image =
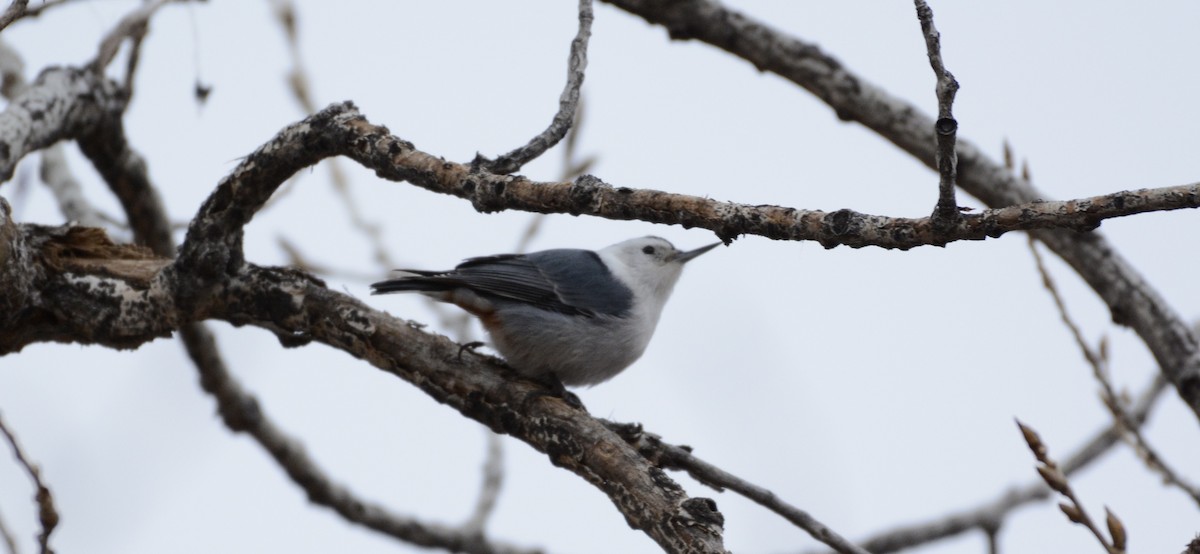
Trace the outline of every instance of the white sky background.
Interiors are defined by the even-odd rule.
[[[1023,234],[899,253],[743,238],[689,264],[646,355],[618,378],[578,394],[595,416],[642,423],[672,443],[691,444],[700,457],[772,490],[851,539],[978,504],[1037,476],[1012,418],[1034,425],[1060,460],[1108,421],[1095,382],[1040,284]],[[0,411],[42,468],[64,518],[52,541],[60,553],[414,551],[311,505],[257,444],[224,428],[177,341],[159,340],[132,352],[43,343],[0,359]],[[948,66],[962,85],[955,108],[961,136],[998,158],[1005,137],[1032,167],[1035,184],[1052,198],[1072,198],[1197,180],[1200,3],[1005,2],[932,2]],[[799,88],[702,43],[667,41],[665,30],[599,4],[590,47],[581,153],[600,157],[591,173],[616,186],[643,187],[746,203],[909,216],[928,215],[936,199],[936,175],[861,126],[838,121],[830,109]],[[556,108],[575,22],[575,2],[329,2],[299,1],[301,47],[319,105],[352,99],[369,119],[428,152],[458,161],[506,152],[544,128]],[[389,375],[320,344],[287,351],[266,331],[214,323],[222,351],[236,375],[259,397],[267,413],[304,443],[321,466],[364,498],[436,522],[457,523],[469,516],[478,486],[485,440],[482,428]],[[302,116],[285,87],[287,49],[266,2],[222,2],[165,8],[152,22],[127,123],[131,144],[144,155],[174,221],[186,221],[238,159]],[[860,75],[929,112],[935,111],[934,80],[910,2],[774,2],[730,1],[736,8],[822,47]],[[654,552],[656,545],[630,528],[604,495],[518,441],[506,439],[507,481],[489,530],[496,538],[559,552]],[[532,214],[477,214],[467,202],[380,179],[344,160],[366,218],[382,224],[393,256],[404,265],[444,269],[469,256],[511,251]],[[287,261],[275,241],[286,236],[316,263],[383,275],[330,188],[327,167],[302,173],[292,192],[247,227],[247,259],[262,265]],[[1177,552],[1199,530],[1196,506],[1179,491],[1163,488],[1127,448],[1119,447],[1071,481],[1094,516],[1108,504],[1126,524],[1133,552]],[[1184,317],[1197,316],[1194,210],[1107,220],[1101,230]],[[99,38],[137,2],[106,0],[59,8],[2,32],[25,57],[30,79],[46,64],[78,64],[92,56]],[[1052,255],[1051,267],[1088,339],[1109,336],[1117,385],[1140,391],[1156,369],[1134,334],[1111,325],[1106,307]],[[815,548],[815,541],[766,510],[673,473],[693,496],[714,497],[726,519],[726,545],[736,552],[788,552]],[[713,241],[709,231],[551,215],[532,248],[599,247],[633,236],[656,233],[687,249]],[[1095,539],[1047,504],[1015,512],[1000,535],[1003,552],[1099,552]],[[1200,440],[1196,419],[1170,390],[1155,412],[1146,434],[1170,463],[1199,480]],[[36,523],[29,480],[0,454],[0,514],[31,550]],[[21,198],[10,182],[0,188],[21,221],[57,224],[62,219],[45,190],[35,185]],[[110,193],[77,154],[72,167],[92,201],[118,214]],[[366,299],[400,317],[436,322],[416,298],[391,296]],[[533,180],[556,180],[562,167],[557,149],[521,171]],[[983,552],[977,532],[938,544],[924,552]],[[197,73],[215,88],[208,104],[198,109],[190,92]],[[366,298],[367,283],[330,277],[330,287]]]

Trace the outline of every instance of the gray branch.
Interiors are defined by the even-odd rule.
[[[38,507],[38,517],[41,528],[38,538],[39,551],[43,554],[53,554],[49,544],[50,535],[59,523],[59,516],[50,490],[42,478],[40,468],[31,461],[10,429],[0,419],[0,432],[8,442],[14,457],[29,475],[36,489],[35,500]]]
[[[729,473],[693,455],[690,448],[667,444],[658,436],[644,431],[641,426],[608,422],[609,427],[635,446],[645,456],[664,468],[685,471],[698,481],[719,491],[732,490],[780,515],[818,540],[842,554],[870,554],[866,550],[854,544],[804,511],[784,501],[772,492]]]
[[[345,148],[353,148],[356,132],[375,130],[350,105],[336,105],[288,128],[244,160],[203,204],[176,259],[163,258],[136,246],[111,244],[100,230],[84,228],[51,228],[0,221],[0,288],[11,307],[0,331],[0,352],[12,352],[34,341],[69,341],[130,348],[203,319],[221,319],[237,325],[252,324],[273,331],[286,346],[318,341],[334,346],[407,380],[437,399],[496,431],[511,434],[547,454],[555,464],[575,472],[609,496],[634,528],[643,530],[669,552],[722,552],[721,519],[709,500],[688,498],[682,489],[598,421],[546,392],[542,385],[519,380],[492,359],[475,355],[459,356],[459,346],[442,337],[430,335],[334,291],[300,271],[256,267],[246,263],[241,249],[242,227],[291,174]],[[248,417],[260,419],[261,413],[251,410]]]
[[[184,342],[201,375],[201,386],[217,400],[219,414],[231,430],[248,434],[255,439],[305,493],[312,503],[332,509],[346,520],[412,544],[472,554],[532,554],[540,552],[486,540],[481,533],[464,532],[448,526],[426,523],[412,517],[396,514],[377,504],[363,500],[344,486],[335,482],[309,457],[301,443],[290,437],[267,416],[254,396],[245,391],[228,370],[217,352],[213,336],[203,325],[193,323],[183,327]]]
[[[926,43],[929,60],[937,80],[936,93],[938,104],[938,119],[934,125],[937,146],[935,164],[939,174],[939,197],[933,216],[935,230],[950,226],[960,216],[955,197],[957,174],[957,155],[955,147],[956,143],[957,123],[952,114],[952,108],[955,96],[959,86],[953,75],[945,68],[941,51],[940,34],[934,25],[932,10],[924,0],[915,0],[916,9]]]
[[[1052,491],[1039,479],[1023,486],[1013,487],[993,500],[974,507],[932,518],[927,522],[911,524],[879,533],[861,542],[861,546],[875,554],[891,553],[954,536],[968,531],[979,530],[989,533],[999,528],[1011,512],[1023,506],[1048,499]],[[1067,475],[1072,475],[1093,462],[1121,441],[1121,431],[1117,425],[1109,425],[1100,430],[1063,461],[1059,468]],[[1168,384],[1160,374],[1140,395],[1130,415],[1139,426],[1146,422],[1153,407]]]
[[[488,171],[498,174],[509,174],[517,171],[526,164],[540,156],[563,139],[573,124],[573,119],[576,113],[587,64],[587,47],[591,32],[591,26],[593,19],[592,0],[579,0],[578,11],[579,25],[577,33],[571,44],[569,57],[567,82],[560,97],[558,109],[549,127],[525,145],[490,161],[480,160]]]
[[[862,123],[930,167],[935,167],[934,121],[917,107],[895,97],[856,74],[815,45],[790,36],[712,0],[604,0],[666,29],[672,38],[701,40],[750,62],[761,70],[773,72],[804,88],[832,107],[840,119]],[[1115,322],[1131,327],[1147,345],[1164,373],[1191,410],[1200,418],[1200,344],[1186,323],[1124,258],[1100,234],[1061,229],[1036,231],[1034,235],[1070,265],[1108,305]],[[958,159],[958,183],[963,189],[993,208],[1033,203],[1049,197],[983,154],[975,145],[960,139],[957,143]]]

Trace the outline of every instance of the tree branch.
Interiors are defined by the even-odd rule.
[[[939,115],[934,127],[937,144],[935,162],[939,175],[939,198],[932,217],[935,229],[940,229],[949,226],[961,216],[955,198],[957,174],[957,154],[955,148],[956,142],[957,122],[952,115],[952,108],[955,96],[959,86],[953,75],[945,68],[941,53],[940,34],[934,25],[932,10],[924,0],[915,0],[916,9],[926,44],[929,59],[937,80],[936,89]]]
[[[423,523],[413,518],[392,513],[382,506],[361,499],[342,485],[334,482],[306,453],[302,444],[290,437],[267,417],[254,396],[246,392],[230,373],[219,356],[211,332],[199,324],[188,324],[182,332],[193,335],[184,342],[200,373],[202,387],[217,400],[218,412],[227,426],[233,431],[247,433],[259,443],[297,485],[302,488],[311,502],[332,509],[346,520],[415,545],[476,554],[529,554],[540,552],[487,541],[481,534],[463,532],[446,526]]]
[[[830,105],[840,119],[860,122],[926,164],[934,168],[936,139],[931,134],[935,123],[919,109],[858,76],[814,45],[792,37],[711,0],[604,0],[657,25],[663,26],[674,39],[694,39],[706,42],[799,85]],[[1186,403],[1200,420],[1200,345],[1187,324],[1100,234],[1057,230],[1034,233],[1089,283],[1111,310],[1114,322],[1131,327],[1144,340],[1160,367]],[[992,208],[1033,203],[1047,197],[988,157],[968,141],[958,140],[958,185]]]
[[[965,532],[978,529],[989,533],[999,528],[1009,513],[1030,503],[1043,501],[1049,498],[1051,492],[1044,482],[1038,480],[1019,487],[1013,487],[996,498],[975,507],[961,510],[932,519],[927,522],[907,525],[880,533],[860,542],[861,547],[875,554],[887,554],[958,535]],[[1069,476],[1087,466],[1120,442],[1122,433],[1116,424],[1109,424],[1099,431],[1065,459],[1060,468],[1063,473]],[[1167,386],[1165,378],[1160,373],[1141,393],[1130,415],[1137,426],[1144,425],[1151,410]]]
[[[1106,508],[1108,536],[1103,533],[1089,515],[1065,475],[1059,468],[1057,463],[1049,456],[1047,448],[1034,429],[1017,420],[1016,422],[1026,442],[1039,464],[1036,468],[1039,475],[1048,486],[1068,500],[1059,504],[1061,510],[1071,522],[1084,526],[1093,534],[1109,554],[1124,554],[1126,546],[1126,534],[1124,526],[1111,510]]]
[[[806,512],[779,499],[773,492],[744,480],[694,456],[690,448],[667,444],[658,436],[644,431],[640,425],[635,425],[606,422],[607,426],[637,448],[641,454],[665,469],[682,470],[700,482],[719,491],[732,490],[780,515],[841,554],[869,554],[814,518]]]
[[[570,183],[534,184],[522,178],[487,174],[431,157],[362,118],[350,103],[332,106],[284,130],[245,159],[218,187],[192,222],[178,260],[165,268],[162,259],[132,263],[151,274],[128,280],[73,273],[89,267],[85,259],[56,258],[69,270],[49,277],[50,302],[84,302],[98,295],[109,300],[89,303],[88,332],[63,321],[65,313],[87,313],[52,305],[23,310],[22,333],[5,334],[0,351],[11,351],[35,340],[71,340],[129,347],[177,329],[182,322],[216,317],[237,324],[254,324],[274,331],[287,346],[316,340],[337,346],[398,374],[472,418],[519,437],[608,492],[634,526],[644,530],[669,550],[684,544],[703,544],[705,549],[720,551],[719,515],[704,502],[688,501],[681,490],[669,480],[661,483],[650,468],[632,452],[624,452],[635,471],[611,465],[596,467],[590,457],[560,456],[561,446],[536,433],[565,433],[574,440],[593,438],[599,442],[571,442],[572,454],[620,440],[588,418],[564,423],[554,419],[552,430],[542,420],[516,425],[499,417],[494,409],[519,405],[511,387],[484,410],[473,396],[447,395],[462,385],[456,371],[434,378],[426,362],[456,358],[457,347],[437,345],[439,359],[426,350],[414,356],[411,344],[371,344],[382,325],[410,341],[431,340],[411,337],[394,322],[324,288],[320,284],[295,272],[254,268],[245,263],[241,247],[242,229],[278,186],[297,171],[331,155],[346,154],[386,178],[409,180],[425,187],[466,197],[485,209],[515,208],[586,213],[622,219],[636,217],[673,223],[679,217],[717,229],[748,232],[797,227],[762,227],[763,214],[800,213],[782,208],[742,206],[653,191],[615,189],[586,178]],[[1113,195],[1094,200],[1063,203],[1043,203],[979,215],[980,221],[1002,221],[1004,217],[1061,225],[1046,213],[1029,219],[1021,215],[1050,206],[1065,213],[1135,213],[1165,199],[1196,203],[1197,185],[1182,188]],[[316,298],[321,299],[319,315],[295,319],[297,309]],[[26,227],[41,252],[55,242],[44,237],[55,233]],[[553,419],[577,414],[552,410],[538,416]],[[685,513],[698,527],[687,527],[674,518]],[[629,497],[630,487],[641,491],[634,503]],[[471,394],[492,390],[482,386],[465,391]],[[854,236],[843,232],[837,238],[846,243]],[[326,327],[334,321],[345,322],[336,329]],[[802,213],[792,225],[804,223]]]
[[[11,101],[0,115],[0,182],[11,179],[17,163],[29,153],[42,149],[60,140],[76,137],[88,132],[115,111],[123,109],[125,99],[119,87],[113,82],[90,71],[62,67],[45,70],[26,90]]]
[[[368,126],[349,105],[336,105],[286,129],[246,159],[218,187],[192,222],[177,261],[147,258],[143,249],[105,244],[88,231],[23,225],[6,247],[23,246],[27,264],[5,264],[5,268],[20,267],[31,282],[18,289],[1,288],[21,295],[22,302],[0,335],[0,352],[10,352],[34,340],[69,340],[128,348],[171,332],[188,322],[215,317],[237,325],[252,324],[273,331],[285,345],[294,346],[316,340],[344,350],[407,380],[440,401],[500,432],[511,434],[550,456],[552,462],[579,474],[608,495],[634,528],[641,529],[668,551],[722,552],[721,520],[710,500],[688,498],[683,490],[598,421],[550,396],[541,385],[516,379],[493,360],[475,355],[459,356],[459,345],[416,329],[336,292],[300,272],[247,265],[240,248],[242,228],[277,186],[297,170],[346,146],[346,130]]]
[[[523,177],[491,174],[417,150],[411,143],[390,135],[386,129],[363,121],[346,126],[344,143],[353,146],[342,152],[387,179],[410,182],[426,189],[470,200],[478,211],[487,212],[514,209],[543,213],[583,214],[622,220],[635,220],[710,229],[725,241],[746,233],[782,240],[814,240],[829,248],[840,245],[906,249],[926,245],[940,245],[959,240],[980,240],[1013,231],[1050,228],[1093,229],[1104,219],[1145,212],[1200,207],[1200,183],[1155,189],[1145,189],[1061,202],[1035,202],[963,215],[957,223],[938,234],[931,218],[901,218],[864,214],[847,209],[829,212],[764,205],[755,206],[717,201],[694,196],[610,186],[589,175],[570,182],[532,182]]]
[[[41,554],[52,554],[49,544],[50,536],[58,524],[59,516],[55,507],[53,497],[48,487],[42,479],[40,470],[37,465],[32,462],[22,448],[14,435],[5,424],[0,418],[0,432],[6,439],[9,444],[15,458],[29,475],[36,489],[35,499],[38,509],[41,531],[37,537]]]
[[[1158,474],[1165,484],[1175,486],[1189,496],[1200,506],[1200,489],[1171,468],[1143,436],[1138,423],[1129,412],[1126,406],[1127,400],[1121,398],[1109,377],[1109,360],[1106,347],[1107,341],[1102,338],[1099,349],[1093,349],[1084,337],[1081,329],[1071,317],[1054,281],[1031,236],[1029,245],[1044,287],[1051,296],[1062,321],[1068,329],[1101,387],[1100,392],[1101,400],[1109,411],[1121,436],[1150,470]]]
[[[2,517],[0,517],[0,540],[4,543],[7,554],[19,554],[19,550],[12,532],[9,530]]]
[[[9,6],[0,16],[0,30],[4,29],[12,23],[24,16],[28,0],[13,0]]]
[[[13,0],[9,6],[0,16],[0,30],[4,29],[13,23],[24,18],[37,16],[47,9],[64,3],[70,0],[43,0],[39,5],[32,8],[27,8],[28,0]]]
[[[362,500],[327,476],[304,452],[301,444],[288,436],[259,409],[257,400],[243,390],[226,368],[211,332],[200,321],[184,322],[179,329],[181,340],[200,373],[202,386],[216,401],[224,422],[232,431],[249,433],[306,494],[313,503],[330,508],[349,521],[413,544],[458,552],[527,554],[533,551],[488,541],[482,534],[458,531],[444,526],[425,524],[413,518],[393,514],[384,508]],[[123,130],[123,104],[91,132],[79,139],[81,148],[102,175],[122,204],[138,241],[149,245],[154,252],[164,258],[174,257],[175,249],[168,217],[140,155],[129,146]],[[124,19],[106,40],[102,52],[113,49],[123,38],[130,38],[136,47],[144,33],[148,19],[163,1],[140,9]],[[127,81],[132,82],[132,64]]]
[[[593,18],[592,0],[579,0],[578,7],[579,27],[570,47],[567,82],[560,97],[558,109],[549,127],[525,145],[490,161],[478,160],[489,172],[503,175],[515,172],[529,162],[540,156],[563,139],[573,124],[573,120],[576,113],[587,64],[587,49]]]

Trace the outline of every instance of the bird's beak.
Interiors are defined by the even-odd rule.
[[[680,253],[675,256],[674,261],[675,261],[681,264],[685,263],[701,255],[722,244],[722,242],[718,242],[689,251]]]

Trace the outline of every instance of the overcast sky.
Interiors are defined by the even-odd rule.
[[[978,504],[1037,477],[1013,417],[1040,430],[1053,456],[1063,458],[1108,421],[1095,382],[1041,284],[1023,234],[899,252],[742,238],[688,265],[645,356],[618,378],[578,394],[595,416],[640,423],[672,443],[692,445],[699,457],[772,490],[851,539]],[[42,467],[63,518],[52,542],[61,553],[414,551],[312,506],[255,442],[225,429],[178,342],[161,339],[131,352],[43,343],[0,359],[0,412]],[[997,159],[1007,139],[1048,199],[1196,182],[1200,86],[1200,3],[933,2],[947,65],[962,85],[955,108],[960,135]],[[838,121],[832,110],[796,86],[706,45],[668,40],[664,30],[606,5],[596,6],[579,152],[599,159],[591,172],[612,185],[664,190],[744,203],[919,217],[933,208],[938,176],[863,127]],[[353,99],[367,118],[432,154],[459,161],[508,151],[545,127],[557,106],[575,22],[575,1],[368,2],[298,2],[301,49],[318,105]],[[364,498],[435,522],[458,523],[469,515],[480,479],[485,430],[394,377],[320,344],[285,351],[268,331],[212,323],[231,369],[324,468]],[[130,143],[144,155],[174,221],[185,222],[239,159],[303,115],[286,88],[289,53],[266,2],[223,1],[166,8],[152,21],[127,122]],[[866,79],[932,114],[934,81],[912,5],[907,2],[776,2],[730,1],[736,8],[824,49]],[[631,529],[604,495],[520,442],[505,438],[507,481],[489,530],[495,538],[558,552],[654,552],[656,545]],[[467,202],[379,178],[343,160],[364,218],[381,225],[392,257],[405,267],[446,268],[467,257],[513,250],[533,215],[516,212],[480,215]],[[383,277],[366,238],[354,230],[323,166],[301,173],[290,193],[247,227],[247,259],[258,264],[286,263],[277,239],[285,236],[316,263]],[[1199,531],[1196,505],[1149,473],[1127,448],[1119,447],[1071,481],[1093,514],[1108,506],[1126,523],[1132,552],[1176,552]],[[1200,314],[1193,240],[1200,228],[1194,210],[1108,220],[1100,230],[1187,320]],[[2,33],[25,57],[29,77],[48,64],[78,64],[93,56],[99,38],[138,2],[107,0],[57,8]],[[1108,336],[1117,386],[1141,391],[1157,369],[1138,337],[1111,324],[1106,307],[1053,256],[1050,268],[1089,341]],[[725,544],[736,552],[795,552],[818,544],[771,512],[673,473],[693,496],[714,497],[726,519]],[[547,217],[531,248],[600,247],[631,237],[655,233],[686,249],[713,242],[709,231],[557,215]],[[1047,504],[1015,512],[1000,535],[1003,552],[1098,552],[1094,538]],[[1200,437],[1196,419],[1169,390],[1145,432],[1169,462],[1200,480]],[[4,454],[0,459],[0,515],[32,551],[35,515],[27,477]],[[327,284],[399,316],[439,326],[417,297],[368,297],[368,281],[332,275]],[[62,219],[45,189],[35,186],[17,196],[10,182],[0,188],[19,221],[58,224]],[[116,202],[72,145],[72,167],[93,203],[118,214]],[[557,149],[521,172],[533,180],[556,180],[563,168]],[[983,552],[983,537],[972,533],[928,548],[925,552]],[[197,76],[214,90],[202,108],[191,97]],[[36,181],[35,163],[20,168]]]

